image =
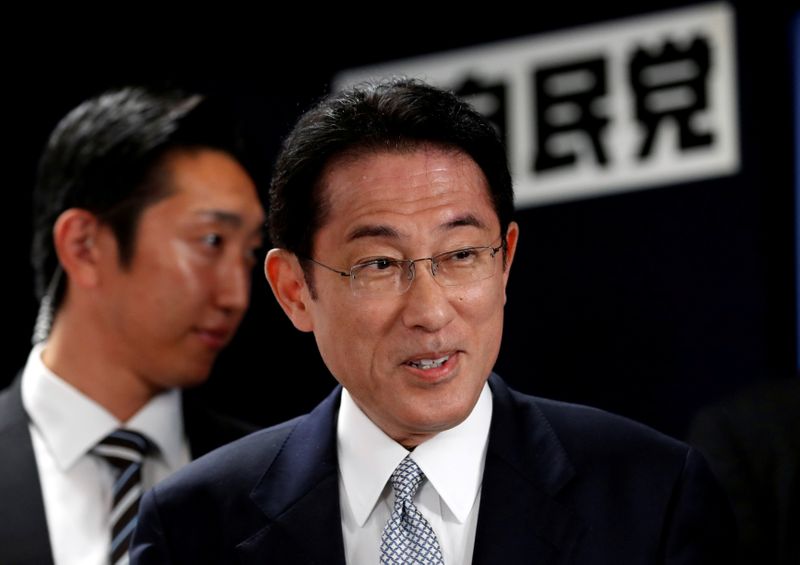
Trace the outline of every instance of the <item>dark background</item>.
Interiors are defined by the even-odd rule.
[[[696,410],[754,382],[796,376],[792,95],[790,24],[794,6],[735,1],[742,165],[739,175],[520,210],[521,240],[509,287],[505,338],[496,369],[513,386],[526,392],[594,405],[638,419],[674,436],[683,437]],[[276,13],[267,16],[229,10],[176,15],[157,13],[101,14],[94,24],[79,13],[52,14],[19,24],[17,39],[5,38],[2,99],[5,110],[5,209],[0,227],[6,246],[4,288],[9,303],[0,386],[10,381],[26,360],[35,309],[28,255],[31,234],[30,197],[38,156],[53,125],[81,100],[110,86],[137,82],[169,83],[229,97],[243,118],[252,151],[249,165],[257,182],[265,189],[278,144],[304,108],[326,92],[336,70],[647,13],[693,2],[606,2],[590,8],[564,0],[541,9],[531,4],[523,13],[493,5],[493,13],[462,13],[440,18],[410,6],[386,15],[322,14],[309,9],[301,17]],[[264,426],[286,419],[312,408],[336,384],[320,361],[312,336],[296,331],[278,308],[259,269],[254,274],[252,305],[234,342],[221,356],[208,383],[194,392],[216,407]]]

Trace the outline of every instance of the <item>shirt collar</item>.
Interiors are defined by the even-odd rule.
[[[45,366],[42,356],[46,344],[40,343],[31,350],[22,377],[22,400],[27,413],[59,467],[66,471],[108,434],[120,427],[137,431],[146,435],[163,456],[170,467],[177,466],[183,435],[183,423],[180,393],[177,389],[156,396],[126,423],[121,423],[102,406],[58,376]]]
[[[171,389],[154,397],[127,422],[124,427],[142,433],[152,442],[163,457],[169,468],[174,469],[181,467],[182,461],[184,431],[182,409],[181,394],[179,389]]]
[[[458,426],[442,432],[416,447],[411,456],[425,474],[431,484],[459,522],[464,524],[474,503],[481,484],[492,411],[491,392],[486,383],[475,406],[469,416]],[[394,469],[411,452],[390,438],[363,413],[346,390],[343,389],[337,425],[337,444],[340,472],[345,491],[358,525],[363,526],[376,505]]]

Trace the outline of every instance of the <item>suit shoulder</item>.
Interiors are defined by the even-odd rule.
[[[23,425],[27,429],[27,420],[22,403],[20,387],[19,375],[16,380],[0,391],[0,433],[12,428],[16,429]]]
[[[698,411],[690,428],[690,438],[707,444],[706,435],[728,434],[737,437],[737,443],[745,442],[755,446],[762,442],[770,444],[775,437],[784,437],[791,441],[800,442],[800,377],[770,381],[761,381]]]
[[[531,410],[539,411],[544,418],[544,425],[549,426],[552,433],[562,445],[576,465],[593,464],[603,461],[623,463],[637,461],[643,464],[659,465],[671,462],[679,469],[683,466],[690,448],[687,444],[632,419],[589,406],[529,396],[514,392],[513,396],[517,402]]]
[[[10,386],[0,390],[0,415],[6,412],[5,407],[10,404],[13,400],[12,392],[12,387]]]
[[[269,465],[295,427],[305,416],[301,416],[280,424],[251,433],[237,440],[222,446],[193,461],[154,488],[161,494],[178,494],[185,490],[208,489],[225,491],[226,486],[234,486],[242,481],[254,480],[253,473],[262,473],[264,468]]]

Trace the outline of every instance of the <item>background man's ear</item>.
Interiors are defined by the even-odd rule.
[[[278,302],[283,310],[298,330],[306,332],[313,331],[313,320],[309,310],[312,300],[303,270],[296,256],[285,249],[273,249],[268,252],[265,261],[265,275]]]
[[[86,287],[92,287],[97,285],[99,281],[98,263],[100,251],[97,245],[97,239],[100,228],[100,223],[96,216],[87,210],[76,208],[72,208],[63,212],[58,218],[53,229],[54,246],[61,265],[68,276],[71,284]]]

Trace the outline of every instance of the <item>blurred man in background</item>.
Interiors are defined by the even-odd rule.
[[[220,101],[180,93],[128,87],[110,91],[84,102],[68,114],[53,131],[41,159],[34,195],[34,237],[32,255],[41,307],[27,364],[0,400],[0,563],[99,564],[125,562],[141,493],[194,458],[251,430],[248,426],[184,404],[180,389],[204,382],[218,353],[232,338],[248,306],[252,268],[261,243],[264,215],[254,183],[242,164],[234,117]]]
[[[751,385],[724,399],[704,408],[697,413],[690,428],[688,441],[703,452],[715,474],[731,499],[740,532],[736,565],[759,563],[775,565],[795,565],[800,562],[800,440],[800,375],[793,378],[767,380]]]

